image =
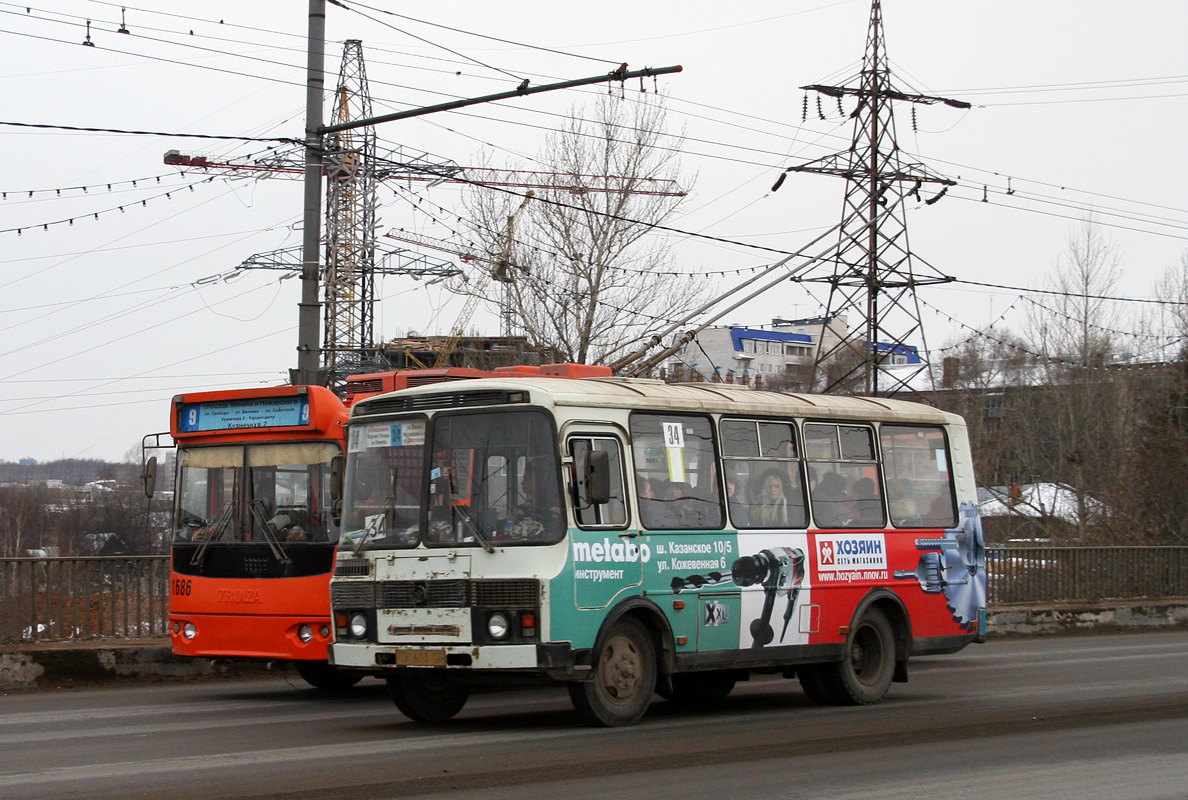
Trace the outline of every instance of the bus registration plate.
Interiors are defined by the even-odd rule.
[[[444,650],[413,650],[409,651],[396,651],[396,665],[401,666],[446,666],[446,654]]]

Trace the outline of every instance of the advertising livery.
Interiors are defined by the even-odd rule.
[[[594,725],[628,725],[643,716],[655,692],[675,703],[720,699],[755,670],[795,675],[814,702],[837,704],[878,703],[895,680],[905,680],[911,655],[954,652],[983,635],[986,594],[984,549],[964,424],[957,416],[903,401],[772,394],[707,384],[675,386],[631,379],[549,377],[542,373],[412,389],[363,400],[352,409],[343,490],[341,543],[331,590],[335,637],[330,659],[341,672],[385,677],[397,708],[415,720],[444,721],[462,709],[473,686],[514,680],[565,683],[579,714]]]

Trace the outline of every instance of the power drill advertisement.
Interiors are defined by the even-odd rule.
[[[679,649],[744,649],[819,643],[845,638],[843,630],[861,597],[876,587],[887,587],[899,595],[911,613],[916,635],[945,635],[977,630],[986,599],[984,543],[975,505],[963,504],[958,527],[942,531],[758,532],[646,533],[627,540],[584,532],[573,533],[574,589],[579,609],[603,609],[632,594],[643,593],[667,611]]]

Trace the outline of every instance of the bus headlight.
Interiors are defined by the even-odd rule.
[[[508,619],[502,612],[495,612],[488,617],[487,625],[488,631],[492,638],[499,640],[506,637],[510,629],[510,624]]]
[[[197,627],[191,622],[186,622],[182,629],[182,634],[185,639],[190,640],[194,639],[197,634]]]
[[[356,638],[364,638],[367,633],[367,621],[365,615],[356,613],[350,618],[349,625],[349,631],[350,635]]]
[[[301,642],[306,643],[310,642],[313,638],[313,634],[312,630],[308,624],[303,624],[299,629],[297,635]]]

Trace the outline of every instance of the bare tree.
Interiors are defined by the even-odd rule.
[[[575,108],[564,125],[550,136],[538,160],[540,168],[557,174],[566,187],[538,192],[526,205],[520,197],[478,189],[468,194],[467,205],[477,235],[504,266],[493,271],[503,295],[499,300],[510,329],[523,332],[535,348],[579,363],[599,363],[620,350],[647,337],[683,311],[694,307],[705,294],[704,284],[674,274],[668,242],[647,234],[675,214],[685,198],[653,193],[656,179],[676,180],[679,176],[678,153],[682,140],[665,133],[665,108],[661,96],[647,93],[634,102],[603,95],[588,120]]]
[[[1127,411],[1130,404],[1129,387],[1107,367],[1122,356],[1118,333],[1128,324],[1118,302],[1111,300],[1123,275],[1120,253],[1090,217],[1069,231],[1065,250],[1046,285],[1053,293],[1033,305],[1026,321],[1032,350],[1042,355],[1030,412],[1023,416],[1020,440],[1023,446],[1021,457],[1034,473],[1071,487],[1077,506],[1077,535],[1084,542],[1090,537],[1087,527],[1099,499],[1115,504],[1125,494],[1130,452],[1134,442],[1133,417]]]
[[[1181,254],[1179,263],[1167,268],[1154,286],[1154,296],[1168,302],[1148,307],[1142,326],[1152,344],[1147,353],[1149,360],[1167,360],[1173,357],[1181,361],[1188,361],[1188,250]]]
[[[1033,305],[1027,319],[1032,349],[1048,356],[1054,364],[1084,368],[1103,365],[1108,357],[1114,354],[1115,337],[1111,334],[1123,325],[1123,315],[1117,302],[1106,299],[1115,292],[1123,273],[1118,247],[1104,235],[1092,218],[1086,218],[1067,235],[1065,253],[1060,256],[1046,288],[1056,294],[1046,295],[1042,305]]]

